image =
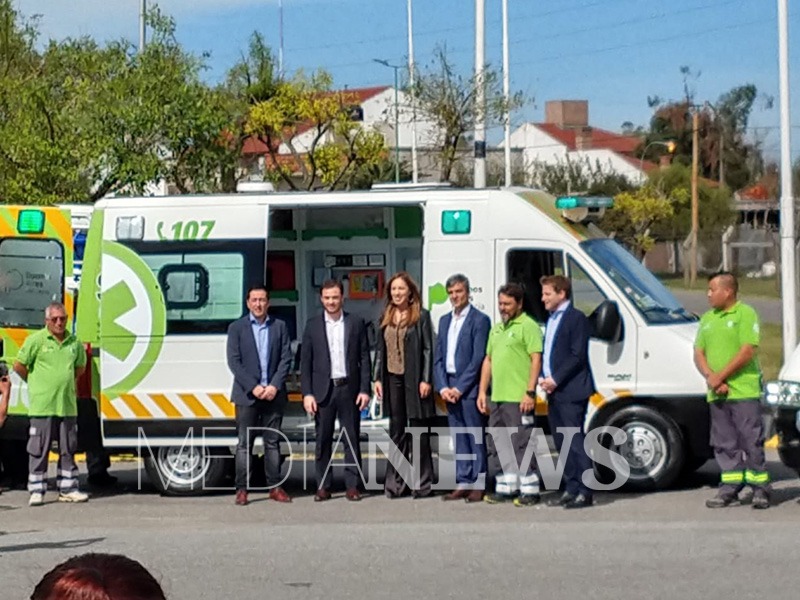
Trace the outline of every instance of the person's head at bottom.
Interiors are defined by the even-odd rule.
[[[157,580],[138,562],[121,554],[89,553],[73,557],[58,565],[44,576],[33,591],[30,600],[166,600],[163,590]]]

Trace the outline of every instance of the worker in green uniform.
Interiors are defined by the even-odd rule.
[[[754,309],[738,300],[738,283],[734,274],[722,272],[709,277],[708,298],[711,309],[702,316],[695,344],[695,364],[707,382],[711,422],[711,443],[721,471],[721,483],[717,495],[705,503],[710,508],[719,508],[738,503],[738,494],[747,484],[754,489],[752,507],[759,509],[769,508],[770,477],[766,469],[764,446],[764,431],[759,400],[761,393],[761,372],[757,357],[760,335],[758,316]]]

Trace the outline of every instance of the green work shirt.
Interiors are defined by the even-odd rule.
[[[743,345],[759,346],[760,330],[757,313],[753,308],[738,301],[729,310],[715,309],[706,312],[701,318],[695,346],[704,352],[708,365],[712,371],[719,372],[729,363],[740,350]],[[726,380],[729,390],[726,396],[717,394],[711,389],[708,393],[708,402],[721,399],[733,400],[758,399],[761,394],[761,372],[757,358],[755,355],[749,362]]]
[[[487,344],[487,355],[491,356],[492,394],[492,401],[520,403],[528,389],[532,354],[541,353],[543,348],[543,340],[540,326],[524,312],[506,323],[499,322],[491,329]]]
[[[75,376],[75,370],[86,365],[86,352],[75,336],[67,333],[61,343],[45,328],[29,336],[18,353],[17,360],[28,369],[28,392],[29,402],[28,415],[32,417],[77,417],[77,400]]]

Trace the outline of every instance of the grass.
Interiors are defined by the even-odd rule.
[[[758,352],[764,381],[775,380],[782,365],[782,326],[775,324],[762,324],[761,329],[761,345]]]
[[[753,296],[777,299],[781,298],[780,287],[780,283],[776,277],[759,279],[753,278],[739,277],[739,295],[743,297],[751,297]],[[679,290],[684,290],[691,289],[701,291],[707,290],[707,278],[704,276],[698,276],[695,286],[691,287],[685,286],[683,275],[661,275],[659,277],[664,285],[670,289]]]

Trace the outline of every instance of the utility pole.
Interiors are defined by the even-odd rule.
[[[283,81],[284,75],[284,30],[283,7],[283,0],[278,0],[279,16],[279,48],[278,63],[279,79]]]
[[[510,76],[509,69],[510,65],[509,56],[508,4],[508,0],[502,0],[503,36],[503,87],[505,107],[504,114],[505,178],[505,186],[508,187],[512,186],[511,152],[510,129]]]
[[[417,141],[416,114],[415,89],[415,68],[413,38],[413,21],[412,0],[407,0],[408,40],[408,54],[409,82],[412,119],[411,123],[412,127],[411,145],[412,163],[412,181],[414,184],[418,183],[418,164],[417,149],[416,145]]]
[[[486,151],[485,112],[486,105],[485,94],[485,0],[476,0],[475,51],[475,83],[476,87],[475,102],[474,164],[474,185],[476,189],[486,188],[486,167],[485,163]]]
[[[795,250],[795,210],[793,194],[791,155],[791,133],[788,36],[788,0],[778,0],[779,50],[780,118],[781,162],[780,236],[781,246],[781,274],[783,357],[785,362],[794,350],[797,338],[797,317],[796,312],[797,304]]]
[[[394,116],[395,138],[395,183],[399,183],[400,179],[399,134],[399,100],[398,96],[399,82],[398,72],[401,67],[397,65],[393,65],[384,59],[373,59],[373,61],[377,63],[393,69],[394,71]]]
[[[139,53],[142,53],[144,51],[146,43],[146,14],[147,10],[146,5],[147,4],[146,0],[140,0],[139,30]]]
[[[699,137],[699,112],[695,106],[692,116],[692,162],[691,185],[691,227],[690,266],[689,279],[690,287],[694,287],[697,278],[698,248],[699,213],[698,190]]]

